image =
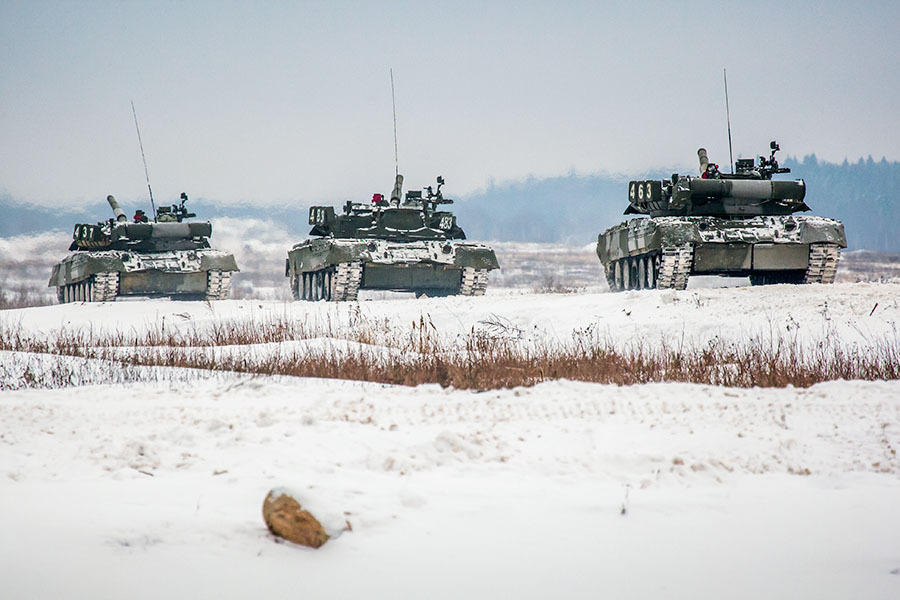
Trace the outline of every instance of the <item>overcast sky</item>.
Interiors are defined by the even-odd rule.
[[[468,193],[489,184],[528,177],[603,171],[631,173],[659,167],[695,169],[696,147],[705,145],[716,162],[728,164],[722,73],[727,66],[735,156],[760,154],[774,136],[788,155],[814,154],[831,162],[868,156],[900,160],[900,2],[647,3],[565,2],[293,2],[287,3],[45,2],[1,0],[0,7],[0,191],[18,199],[50,205],[100,199],[110,192],[129,202],[147,197],[130,102],[135,101],[157,201],[172,202],[180,192],[226,202],[323,202],[390,192],[394,167],[389,68],[394,69],[397,98],[400,167],[410,187],[422,187],[442,173],[449,195]]]

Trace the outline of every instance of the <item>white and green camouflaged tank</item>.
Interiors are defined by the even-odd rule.
[[[210,248],[209,241],[213,226],[208,222],[189,222],[184,219],[195,216],[184,208],[186,197],[183,193],[181,205],[160,208],[154,221],[130,222],[112,195],[107,198],[116,217],[104,223],[75,225],[70,249],[71,254],[54,266],[48,286],[57,288],[58,302],[108,302],[122,296],[161,296],[215,300],[226,299],[230,294],[231,274],[239,270],[234,255]]]
[[[402,197],[403,176],[398,174],[389,200],[376,193],[371,203],[346,203],[343,214],[336,214],[332,206],[315,206],[310,208],[311,238],[294,246],[288,253],[285,270],[295,300],[356,301],[360,289],[402,291],[413,291],[417,296],[484,295],[488,282],[488,271],[500,268],[494,250],[485,244],[464,241],[465,235],[452,213],[436,209],[453,201],[442,196],[443,179],[438,176],[436,192],[429,185],[424,196],[421,191],[409,191]]]
[[[604,267],[611,291],[634,289],[685,289],[690,275],[749,276],[752,285],[783,283],[833,283],[841,249],[847,246],[843,224],[834,219],[793,214],[810,210],[804,201],[806,190],[805,181],[772,181],[772,175],[790,171],[779,167],[774,155],[779,148],[773,140],[770,158],[760,157],[757,165],[753,159],[738,159],[734,174],[723,174],[708,159],[705,149],[698,149],[701,177],[673,175],[671,180],[629,182],[629,205],[624,214],[644,214],[649,216],[632,219],[610,228],[598,236],[597,253]]]

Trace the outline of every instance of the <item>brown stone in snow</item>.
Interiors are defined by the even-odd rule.
[[[268,529],[275,535],[295,543],[315,548],[322,546],[329,538],[321,524],[312,514],[302,508],[299,502],[283,490],[271,490],[265,498],[263,506],[263,516]]]

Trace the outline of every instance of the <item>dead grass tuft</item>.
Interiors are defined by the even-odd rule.
[[[863,348],[825,341],[812,345],[782,340],[769,343],[756,339],[736,344],[715,340],[700,346],[653,344],[636,341],[624,349],[590,335],[576,335],[567,343],[528,343],[501,318],[487,321],[458,339],[444,339],[426,314],[401,331],[386,322],[369,322],[357,315],[348,323],[295,321],[275,318],[263,322],[223,320],[204,329],[182,330],[164,327],[141,334],[99,334],[90,330],[64,331],[45,337],[26,336],[18,326],[0,326],[0,350],[98,359],[128,367],[161,366],[255,374],[329,378],[406,385],[436,383],[446,387],[481,390],[533,385],[544,381],[562,379],[622,385],[656,382],[683,382],[738,387],[806,387],[829,380],[892,380],[900,378],[900,342],[896,336]],[[300,342],[271,348],[259,347],[260,343]]]

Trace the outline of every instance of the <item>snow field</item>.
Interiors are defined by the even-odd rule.
[[[6,351],[0,352],[0,556],[0,596],[14,598],[315,597],[740,598],[896,598],[900,592],[900,481],[896,451],[900,443],[900,381],[834,381],[806,388],[748,389],[668,383],[622,387],[567,381],[479,393],[425,385],[411,388],[350,381],[243,375],[191,369],[132,367],[108,361]],[[900,285],[869,283],[570,295],[494,291],[483,297],[359,302],[340,305],[239,300],[210,303],[148,300],[35,308],[0,312],[1,331],[39,337],[72,334],[143,336],[150,332],[211,333],[225,324],[305,323],[302,338],[243,346],[202,346],[191,351],[260,357],[323,348],[396,352],[413,323],[425,318],[443,340],[461,339],[474,329],[534,346],[586,339],[617,345],[701,345],[711,340],[821,343],[866,350],[897,339]],[[269,488],[289,486],[333,530],[349,522],[353,529],[315,551],[275,541],[264,528],[260,507]],[[60,389],[26,389],[41,384]]]
[[[408,388],[325,380],[243,377],[228,381],[134,384],[7,392],[1,395],[0,504],[7,533],[0,544],[1,576],[12,597],[157,597],[167,595],[219,598],[261,593],[282,596],[300,588],[313,597],[371,596],[562,596],[686,597],[720,592],[739,597],[845,597],[849,593],[888,598],[900,583],[889,572],[900,566],[896,546],[897,456],[900,385],[893,383],[833,382],[802,390],[744,390],[676,384],[619,387],[560,381],[523,389],[478,393],[427,386]],[[282,485],[293,487],[332,526],[349,519],[353,529],[316,552],[272,541],[261,520],[261,504],[267,490]]]

